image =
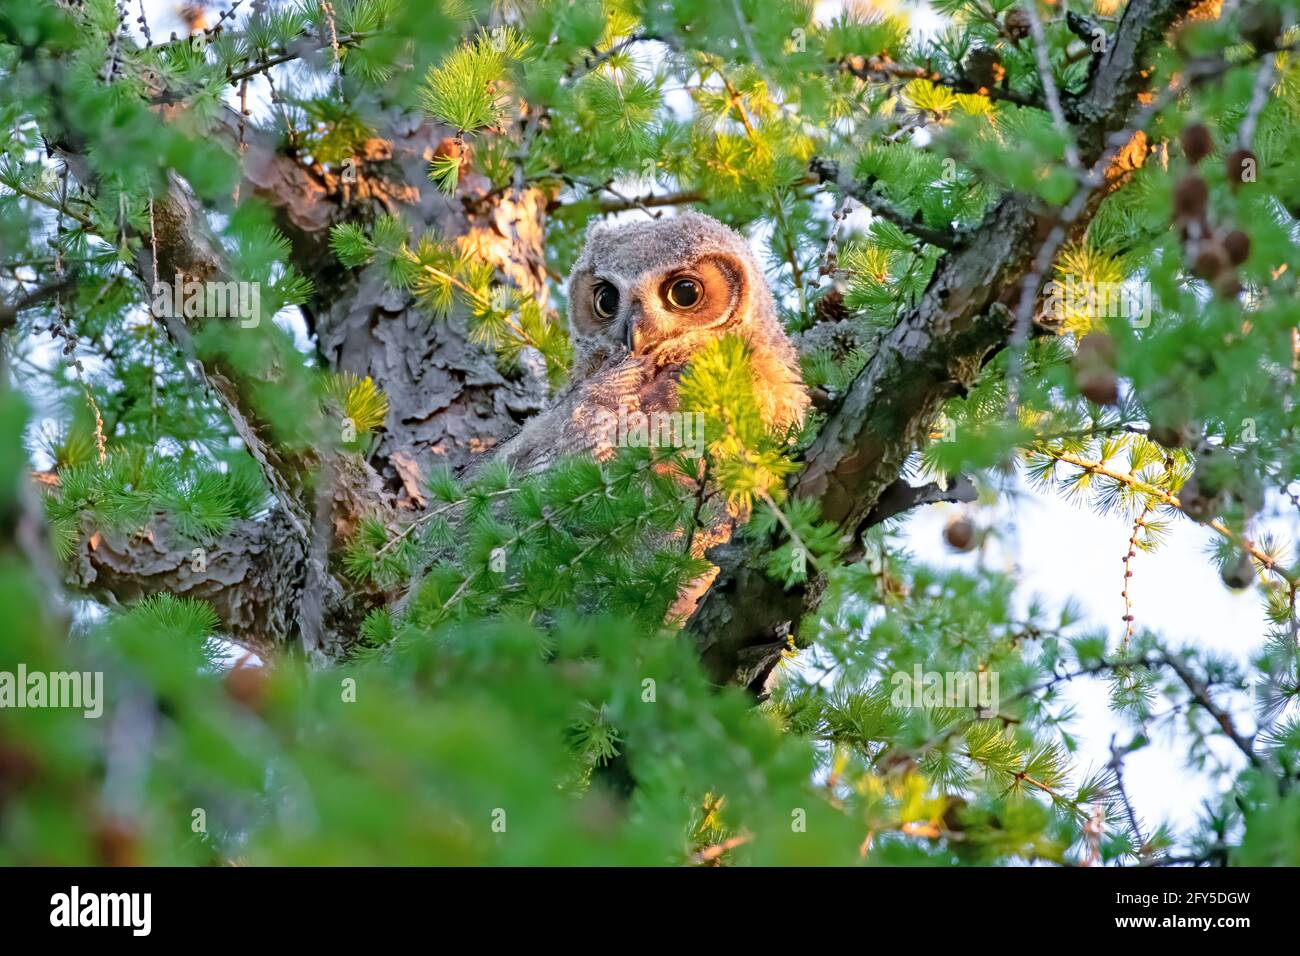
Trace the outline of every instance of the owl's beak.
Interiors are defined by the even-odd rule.
[[[629,311],[624,330],[625,345],[630,353],[635,353],[641,337],[639,333],[642,314],[639,303],[634,303]]]

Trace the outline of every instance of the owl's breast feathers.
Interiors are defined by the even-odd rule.
[[[557,398],[554,404],[527,422],[521,430],[504,443],[494,457],[505,461],[520,473],[533,474],[544,470],[563,455],[591,453],[600,461],[609,458],[616,449],[620,411],[624,417],[631,412],[645,409],[648,401],[665,410],[675,402],[675,378],[670,369],[658,369],[648,357],[623,355],[621,359],[608,361],[583,380],[575,382]]]
[[[621,359],[610,362],[585,383],[565,425],[565,444],[570,452],[590,452],[599,460],[607,460],[622,443],[620,435],[625,434],[629,416],[675,410],[677,406],[677,381],[681,366],[659,366],[649,356],[625,355]]]
[[[560,455],[590,453],[599,460],[611,458],[627,433],[629,417],[678,411],[677,383],[688,362],[664,355],[629,355],[625,353],[610,357],[581,382],[576,382],[548,409],[526,424],[523,430],[504,444],[499,454],[518,470],[531,474],[548,468]],[[802,423],[809,401],[798,374],[794,349],[786,340],[751,349],[751,362],[755,383],[755,398],[768,425],[779,432]]]
[[[750,360],[755,382],[755,397],[762,411],[764,420],[771,429],[780,432],[802,425],[810,400],[803,384],[796,351],[782,332],[775,341],[751,350]]]

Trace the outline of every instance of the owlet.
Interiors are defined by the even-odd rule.
[[[676,411],[676,383],[693,354],[708,343],[731,333],[741,336],[750,346],[756,393],[765,421],[776,430],[801,423],[808,404],[795,351],[779,321],[771,294],[746,240],[714,218],[689,211],[675,217],[611,226],[595,223],[587,231],[586,244],[569,277],[569,321],[575,356],[571,385],[548,410],[536,416],[498,452],[525,474],[542,470],[559,455],[590,451],[600,460],[612,455],[619,431],[611,426],[638,414]]]

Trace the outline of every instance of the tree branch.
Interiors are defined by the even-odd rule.
[[[903,64],[877,57],[850,56],[840,62],[843,69],[866,81],[883,82],[921,79],[961,94],[982,95],[991,100],[1008,102],[1021,107],[1045,109],[1045,104],[1035,97],[998,87],[982,87],[967,78],[942,73],[923,66]]]
[[[64,571],[65,584],[107,604],[130,603],[160,591],[207,601],[221,619],[227,638],[264,656],[283,648],[286,638],[298,630],[294,615],[304,567],[304,543],[292,530],[282,512],[276,511],[266,518],[240,521],[220,538],[201,546],[178,535],[166,515],[156,515],[143,530],[123,535],[98,530],[85,535]]]
[[[150,236],[142,236],[141,248],[136,258],[135,270],[150,288],[164,277],[179,274],[184,280],[225,281],[226,263],[217,241],[209,234],[205,215],[192,193],[175,176],[169,176],[167,195],[154,201]],[[296,495],[301,478],[298,468],[261,437],[263,426],[255,409],[247,402],[232,375],[215,362],[203,362],[197,356],[190,329],[182,316],[166,315],[160,318],[169,338],[225,410],[235,430],[262,471],[295,532],[305,540],[308,536],[306,515]]]
[[[12,303],[0,303],[0,332],[7,330],[16,320],[19,313],[63,292],[74,284],[77,277],[75,272],[69,272],[63,277],[25,293]]]
[[[805,455],[805,466],[792,482],[792,494],[819,501],[823,515],[849,533],[859,529],[912,452],[922,445],[940,405],[974,381],[984,364],[1008,342],[1024,282],[1057,214],[1033,197],[1013,192],[999,201],[965,243],[943,256],[919,302],[887,333]],[[710,677],[718,682],[741,681],[759,692],[780,655],[774,647],[820,599],[821,585],[787,591],[764,573],[762,557],[770,543],[754,538],[717,547],[708,555],[720,568],[717,579],[688,624]],[[1092,82],[1075,104],[1080,159],[1090,167],[1105,155],[1111,138],[1125,130],[1138,96],[1148,85],[1150,51],[1193,4],[1190,0],[1134,0],[1128,5]],[[1084,223],[1112,186],[1111,175],[1087,185],[1088,199],[1078,218]],[[755,672],[752,656],[761,654],[767,670]]]
[[[880,496],[874,507],[867,516],[865,524],[868,527],[877,525],[905,511],[928,504],[943,502],[956,503],[968,503],[977,500],[978,492],[970,478],[962,476],[941,486],[937,482],[915,487],[902,478],[893,482]]]
[[[1265,762],[1255,750],[1251,741],[1241,735],[1230,715],[1215,703],[1210,696],[1208,686],[1186,667],[1182,662],[1172,655],[1162,654],[1157,660],[1171,669],[1190,692],[1195,703],[1211,715],[1229,739],[1255,768],[1273,773],[1285,787],[1286,775],[1279,772],[1279,768],[1267,766]]]

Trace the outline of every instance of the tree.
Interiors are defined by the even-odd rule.
[[[432,3],[368,0],[234,3],[164,41],[145,11],[92,0],[0,5],[0,102],[14,134],[0,159],[0,307],[7,366],[6,455],[3,671],[103,673],[105,721],[44,707],[0,710],[0,857],[9,862],[825,862],[1297,862],[1299,573],[1285,542],[1258,533],[1266,506],[1297,499],[1295,221],[1298,209],[1293,6],[1257,0],[1225,13],[1214,0],[1096,0],[1090,13],[998,0],[941,0],[939,33],[853,6],[823,21],[801,0]],[[723,338],[683,373],[682,405],[705,420],[704,468],[680,448],[629,447],[607,463],[573,456],[540,476],[514,475],[491,451],[563,386],[569,366],[562,279],[591,217],[689,206],[761,236],[817,411],[797,436],[763,429],[743,346]],[[912,509],[936,501],[997,502],[1017,476],[1133,518],[1119,639],[1065,611],[1016,614],[1007,574],[940,572],[902,550],[898,532]],[[1249,671],[1139,626],[1129,601],[1130,559],[1179,519],[1214,528],[1225,586],[1256,589],[1273,622]],[[1170,723],[1191,739],[1189,760],[1223,777],[1223,795],[1191,834],[1139,819],[1123,786],[1123,759]],[[1103,679],[1132,732],[1099,772],[1076,766],[1063,685]],[[750,517],[742,535],[707,552],[719,572],[687,622],[669,616],[676,597],[708,567],[690,549],[710,507]],[[968,551],[986,535],[975,506],[946,531],[951,547]],[[1233,694],[1251,687],[1259,703],[1249,731]],[[87,610],[69,625],[61,589]],[[1236,749],[1237,763],[1219,764],[1215,739]]]

